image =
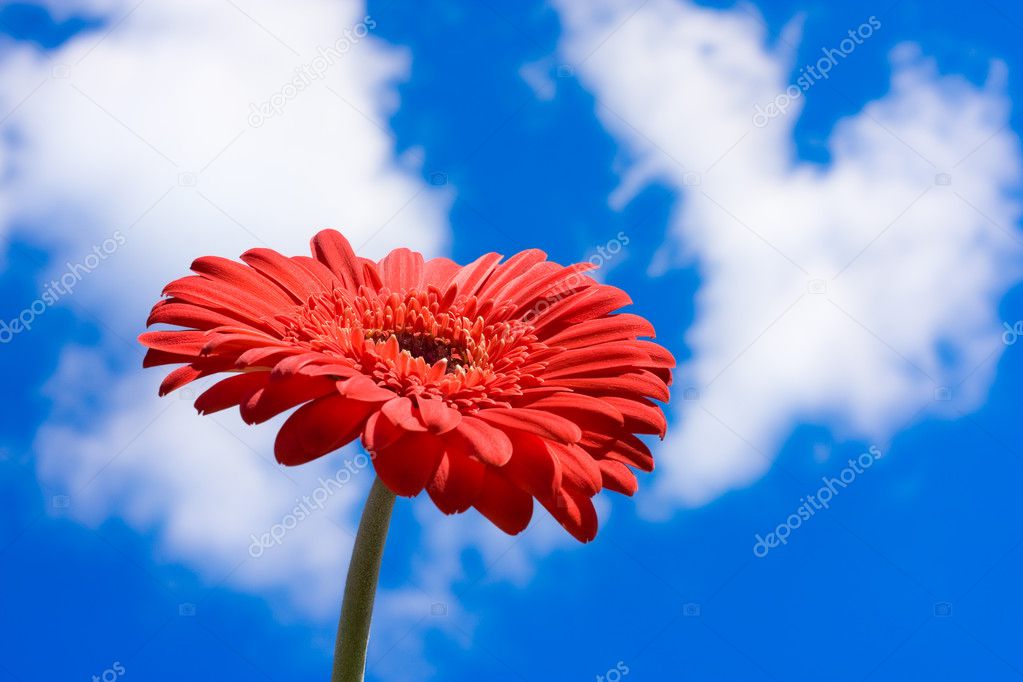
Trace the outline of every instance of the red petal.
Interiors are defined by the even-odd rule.
[[[202,414],[210,414],[242,404],[269,381],[270,373],[265,371],[256,371],[254,372],[245,372],[231,376],[216,383],[198,397],[195,402],[196,409]]]
[[[478,296],[483,299],[498,299],[507,285],[523,275],[535,265],[545,261],[547,254],[539,249],[529,249],[516,254],[497,267],[484,286],[480,288]]]
[[[164,299],[155,304],[146,323],[147,327],[154,324],[168,324],[205,331],[220,326],[238,324],[238,320],[218,312],[197,305],[181,302],[174,299]]]
[[[327,377],[309,377],[302,375],[294,375],[286,377],[272,377],[264,387],[256,391],[241,405],[240,412],[242,418],[246,423],[255,424],[265,422],[278,414],[308,401],[324,396],[336,394],[335,381]]]
[[[446,291],[448,284],[461,267],[452,260],[445,258],[435,258],[426,262],[424,268],[424,282],[435,286],[442,291]]]
[[[405,248],[400,248],[393,251],[380,262],[378,268],[383,285],[394,292],[402,292],[423,286],[424,268],[424,260],[421,254]]]
[[[219,285],[232,288],[241,295],[255,297],[267,304],[277,307],[293,305],[293,301],[272,281],[264,277],[257,271],[244,264],[214,256],[206,256],[195,260],[191,265],[191,269]]]
[[[317,260],[325,265],[339,278],[343,285],[353,290],[364,283],[362,264],[354,252],[348,240],[336,230],[327,229],[320,232],[311,239],[311,249],[314,256]]]
[[[632,314],[624,313],[586,321],[573,325],[544,340],[549,345],[570,348],[590,346],[644,336],[654,337],[654,328],[645,318]]]
[[[374,291],[379,291],[383,286],[383,282],[376,263],[369,259],[359,257],[362,264],[362,269],[364,281],[364,285]]]
[[[553,303],[544,311],[536,316],[534,326],[541,338],[552,331],[559,331],[569,325],[600,317],[631,304],[632,300],[625,292],[617,288],[605,285],[598,285],[560,299]]]
[[[343,446],[358,436],[368,416],[375,408],[365,403],[349,400],[337,395],[331,395],[313,401],[302,406],[285,421],[277,435],[275,443],[275,456],[281,464],[292,466],[305,463]]]
[[[329,357],[317,352],[303,352],[296,348],[292,354],[276,363],[273,368],[273,374],[275,378],[282,379],[299,373],[302,369],[309,365],[329,359]]]
[[[459,293],[465,296],[474,296],[486,278],[494,269],[501,258],[501,254],[493,253],[488,253],[481,256],[476,260],[460,269],[448,284],[457,286]]]
[[[613,406],[604,400],[578,393],[558,393],[532,402],[528,404],[530,408],[551,412],[577,423],[584,422],[598,428],[589,428],[594,431],[607,430],[616,430],[622,427],[624,423],[623,415]]]
[[[663,440],[666,430],[666,419],[661,409],[653,403],[644,399],[633,400],[611,396],[604,398],[622,413],[625,419],[625,429],[633,433],[638,433],[659,435]]]
[[[355,377],[361,375],[360,371],[351,366],[342,364],[310,364],[302,368],[298,373],[304,376],[325,376],[330,377],[336,380],[350,379]]]
[[[453,447],[459,447],[463,454],[474,457],[485,463],[499,467],[505,465],[512,456],[513,450],[511,440],[504,432],[474,417],[464,416],[458,426],[446,436]]]
[[[511,431],[507,434],[512,441],[514,453],[509,462],[502,468],[502,472],[519,487],[537,497],[552,496],[561,487],[562,475],[562,468],[559,460],[551,454],[544,439],[529,433],[518,431]]]
[[[439,509],[446,514],[461,513],[468,509],[480,491],[484,475],[485,465],[478,461],[465,456],[457,452],[449,450],[443,454],[435,473],[427,488],[429,495]]]
[[[548,447],[560,462],[563,482],[571,485],[592,496],[599,492],[602,486],[601,473],[598,464],[587,451],[576,445],[566,445],[551,443]]]
[[[590,542],[595,536],[597,531],[598,523],[596,512],[589,497],[577,490],[570,488],[562,488],[554,498],[543,498],[539,500],[561,525],[580,542]]]
[[[654,470],[654,461],[649,449],[641,440],[631,433],[622,432],[613,436],[588,432],[584,432],[583,438],[579,444],[597,458],[603,458],[612,459],[648,472]]]
[[[388,419],[383,417],[379,411],[375,411],[369,416],[362,434],[362,443],[367,452],[374,453],[390,446],[407,432],[391,423]]]
[[[380,410],[381,414],[389,420],[395,426],[405,431],[416,432],[425,432],[427,429],[413,412],[413,405],[411,399],[404,397],[394,397],[383,404]]]
[[[196,360],[196,356],[168,352],[150,348],[146,353],[143,360],[143,368],[149,368],[162,365],[173,364],[189,363]],[[143,338],[144,334],[139,336],[139,341],[145,345]]]
[[[237,356],[252,348],[265,348],[268,344],[275,344],[276,340],[262,333],[251,330],[245,330],[240,333],[234,333],[239,330],[221,327],[209,333],[207,342],[201,350],[201,355],[232,355]]]
[[[290,258],[293,263],[301,268],[318,283],[318,288],[324,291],[332,291],[340,286],[345,288],[345,285],[331,269],[322,262],[314,258],[307,256],[294,256]]]
[[[644,366],[656,368],[674,368],[676,365],[676,361],[672,354],[664,347],[656,343],[649,341],[640,339],[629,342],[628,345],[635,348],[646,351],[650,357],[650,361]]]
[[[457,427],[462,418],[461,414],[456,410],[450,407],[441,400],[418,397],[417,402],[420,420],[435,434],[443,434]]]
[[[600,346],[579,348],[565,351],[555,355],[547,362],[547,370],[543,375],[545,380],[588,374],[618,375],[625,371],[631,371],[633,367],[642,367],[649,359],[648,354],[638,349],[629,348],[619,344],[605,344]]]
[[[601,460],[596,463],[600,469],[602,478],[602,484],[605,489],[612,490],[630,496],[634,494],[638,488],[638,483],[635,476],[625,464],[612,460]]]
[[[172,371],[165,377],[160,386],[159,391],[159,396],[164,396],[190,383],[203,375],[203,371],[194,365],[185,365]]]
[[[164,295],[173,297],[186,302],[217,310],[238,320],[247,322],[256,326],[263,326],[264,320],[271,319],[276,312],[274,308],[254,295],[236,289],[228,285],[219,283],[198,275],[191,275],[172,281],[163,290]]]
[[[563,386],[577,391],[600,395],[615,394],[625,396],[632,394],[636,396],[648,397],[667,402],[669,398],[668,388],[660,378],[649,372],[641,370],[611,377],[564,377],[549,381],[552,386]]]
[[[524,408],[494,408],[480,411],[477,416],[493,425],[499,426],[503,429],[517,429],[525,431],[556,441],[567,443],[577,442],[581,437],[581,431],[577,425],[566,419],[557,415],[539,410]]]
[[[306,302],[313,293],[322,291],[320,284],[308,271],[287,257],[270,249],[262,248],[248,250],[240,256],[242,260],[265,277],[273,281],[282,289],[290,295],[295,302],[301,304]]]
[[[338,381],[338,387],[340,392],[347,397],[356,400],[369,403],[380,403],[394,398],[396,394],[392,391],[381,387],[368,377],[364,375],[358,375],[346,380]]]
[[[533,496],[517,487],[491,468],[487,468],[484,473],[482,484],[473,506],[502,530],[508,534],[515,535],[527,527],[531,518],[533,509]]]
[[[666,386],[671,386],[673,379],[671,369],[664,367],[659,367],[657,368],[651,369],[651,372],[661,379]]]
[[[501,301],[513,304],[517,313],[522,314],[534,319],[556,301],[582,286],[591,286],[596,282],[583,274],[595,267],[589,264],[578,264],[564,267],[547,261],[536,265],[518,279],[513,286],[506,286],[507,296]]]
[[[210,339],[206,332],[200,331],[153,331],[141,334],[138,338],[139,342],[152,349],[182,356],[198,357],[202,349]]]
[[[374,453],[373,462],[378,475],[385,485],[396,494],[409,497],[417,495],[433,477],[439,463],[442,451],[442,441],[430,433],[406,433],[403,437],[387,447]]]

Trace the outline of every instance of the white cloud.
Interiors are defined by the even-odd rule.
[[[139,398],[154,395],[159,378],[134,373],[131,379],[120,378],[105,369],[103,356],[94,350],[69,346],[45,392],[53,401],[56,409],[54,421],[41,431],[36,443],[41,479],[70,497],[72,515],[93,528],[116,515],[141,532],[156,532],[160,540],[156,553],[164,561],[194,566],[211,586],[222,584],[266,594],[281,594],[290,610],[327,619],[335,617],[347,559],[354,540],[354,527],[370,480],[362,458],[354,447],[300,469],[284,469],[274,461],[270,442],[276,423],[253,429],[244,426],[235,414],[221,414],[199,419],[187,398],[192,391],[160,401]],[[83,397],[96,393],[97,384],[106,387],[102,408],[109,417],[90,427],[77,426],[94,414],[95,406],[83,408]],[[279,541],[257,540],[271,531]]]
[[[550,101],[555,97],[557,89],[552,74],[554,67],[551,57],[524,64],[519,70],[519,75],[531,89],[538,100],[543,101]]]
[[[360,476],[258,558],[250,556],[251,535],[266,532],[344,463],[343,455],[287,472],[272,461],[273,424],[251,430],[232,414],[198,418],[189,401],[156,398],[161,371],[137,369],[142,355],[134,339],[165,282],[186,273],[191,259],[208,253],[232,257],[263,243],[286,253],[308,253],[308,237],[324,226],[340,227],[368,255],[379,255],[401,243],[434,254],[446,250],[448,192],[422,183],[414,156],[396,160],[386,120],[397,104],[395,83],[408,73],[408,55],[375,39],[361,3],[312,0],[284,4],[261,0],[209,3],[198,0],[148,0],[140,2],[53,3],[58,14],[81,12],[106,18],[105,28],[76,36],[55,52],[9,41],[0,55],[0,117],[5,116],[0,147],[2,209],[0,235],[38,242],[54,256],[40,286],[64,273],[64,262],[83,263],[94,247],[119,231],[125,239],[61,300],[105,332],[98,349],[66,348],[48,390],[55,402],[54,416],[40,430],[35,445],[41,482],[74,497],[70,512],[92,526],[116,515],[157,540],[156,551],[164,560],[193,566],[211,583],[281,597],[277,607],[333,620],[365,486]],[[276,95],[282,110],[252,127],[250,107]],[[38,319],[34,328],[10,340],[6,353],[46,331]],[[317,74],[302,91],[283,90],[301,69]],[[1,317],[9,320],[31,301],[11,301]]]
[[[253,429],[228,412],[199,419],[189,399],[155,397],[161,371],[139,371],[133,340],[164,283],[185,273],[192,258],[210,253],[233,257],[263,241],[284,253],[306,253],[311,233],[325,226],[340,227],[366,255],[379,255],[400,244],[434,254],[446,251],[448,193],[420,181],[414,155],[396,160],[386,118],[396,105],[394,82],[407,73],[408,55],[358,33],[365,17],[361,3],[314,0],[286,4],[252,0],[225,2],[84,0],[53,5],[59,15],[81,12],[106,17],[112,30],[78,36],[54,53],[10,43],[0,59],[0,116],[6,115],[0,161],[10,169],[0,186],[10,218],[0,215],[0,232],[37,241],[55,255],[39,291],[118,230],[125,240],[61,300],[106,333],[96,348],[67,346],[47,390],[55,411],[35,439],[39,478],[51,491],[71,494],[70,514],[92,527],[118,516],[141,533],[155,537],[158,559],[190,566],[209,582],[270,597],[275,611],[334,621],[354,532],[370,478],[357,475],[274,545],[252,557],[252,536],[270,532],[360,451],[355,447],[302,467],[284,470],[273,462],[272,439],[280,420]],[[531,554],[574,542],[548,518],[513,542],[476,514],[444,520],[426,499],[414,503],[430,519],[408,587],[379,594],[378,634],[385,644],[417,657],[421,638],[405,634],[452,621],[419,622],[434,602],[459,612],[451,584],[462,579],[462,552],[473,547],[491,567],[488,578],[524,580],[531,574]],[[268,100],[303,68],[318,68],[316,56],[345,36],[360,38],[352,48],[257,127],[250,126],[251,104]],[[11,341],[9,351],[46,327],[40,322]],[[8,320],[31,302],[24,300],[0,315]],[[395,668],[387,676],[399,680],[407,673]]]
[[[168,279],[177,275],[199,253],[234,256],[262,242],[288,253],[306,252],[308,237],[324,226],[339,227],[369,254],[382,254],[400,243],[436,253],[445,247],[447,194],[420,181],[412,157],[397,165],[386,119],[397,103],[394,83],[408,73],[408,55],[377,41],[361,4],[310,0],[284,5],[266,0],[210,3],[198,1],[147,0],[141,3],[84,3],[88,11],[104,11],[109,27],[77,36],[57,51],[41,51],[23,44],[9,44],[0,63],[0,116],[12,112],[4,125],[5,191],[13,197],[10,220],[33,226],[33,237],[73,260],[118,229],[127,236],[127,246],[83,287],[99,296],[119,296],[125,317],[134,321]],[[251,108],[275,97],[280,113],[268,116],[258,127],[250,126]],[[302,78],[309,86],[293,92],[287,83]]]
[[[943,75],[911,45],[893,52],[891,91],[837,124],[829,141],[830,163],[824,169],[797,160],[792,131],[804,98],[816,96],[815,86],[762,128],[752,124],[756,105],[766,106],[790,84],[792,27],[778,51],[767,48],[761,20],[748,8],[720,11],[673,0],[651,0],[632,15],[635,2],[558,2],[564,25],[562,51],[597,100],[597,115],[622,146],[626,172],[612,202],[619,206],[653,177],[677,187],[683,195],[671,219],[672,251],[696,262],[701,276],[695,320],[685,339],[694,357],[677,371],[673,428],[659,455],[658,498],[648,506],[652,514],[663,513],[670,503],[699,504],[759,478],[798,422],[827,424],[839,437],[885,441],[919,413],[951,414],[977,406],[987,390],[1000,349],[997,301],[1020,276],[1019,206],[1008,191],[1019,183],[1020,163],[1017,137],[1009,130],[1004,65],[993,63],[987,84],[979,88],[956,76]],[[867,39],[833,67],[833,74],[857,57],[855,50],[875,49]],[[697,389],[699,400],[682,400],[685,387]]]

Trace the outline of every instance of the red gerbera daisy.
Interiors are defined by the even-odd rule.
[[[147,321],[186,328],[143,333],[139,340],[149,348],[143,366],[182,364],[162,381],[161,396],[203,376],[232,372],[197,398],[196,408],[206,414],[236,406],[247,423],[259,423],[298,406],[279,430],[274,448],[278,461],[288,466],[308,462],[361,437],[381,481],[395,494],[413,497],[425,489],[439,509],[451,515],[474,507],[506,533],[519,533],[529,524],[535,497],[578,541],[590,541],[598,531],[591,498],[604,488],[631,495],[638,485],[630,467],[648,472],[655,466],[649,449],[635,434],[665,435],[665,417],[655,401],[667,401],[674,359],[663,347],[639,337],[654,337],[652,325],[637,315],[614,312],[632,302],[623,291],[588,278],[589,264],[558,266],[538,250],[524,251],[504,261],[492,252],[463,267],[443,257],[425,261],[421,254],[399,248],[377,263],[357,256],[341,233],[328,229],[312,238],[312,256],[287,257],[268,249],[252,249],[241,256],[242,263],[216,257],[199,258],[191,267],[196,274],[169,283]]]

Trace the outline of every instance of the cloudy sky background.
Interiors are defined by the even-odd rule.
[[[371,679],[590,679],[616,669],[635,679],[863,679],[1023,677],[1021,593],[1015,582],[1023,559],[1017,332],[1022,333],[1018,77],[1023,12],[998,0],[971,9],[919,2],[700,4],[670,0],[495,4],[354,2],[83,0],[0,6],[0,320],[0,359],[7,381],[0,477],[8,512],[0,523],[0,622],[12,646],[0,662],[0,680],[89,679],[119,665],[135,679],[323,679],[329,664],[339,596],[359,510],[371,479],[355,446],[300,469],[283,470],[272,461],[273,423],[250,429],[230,413],[197,418],[187,396],[156,399],[159,372],[141,372],[136,335],[161,287],[199,254],[234,256],[255,245],[301,254],[315,229],[336,226],[365,254],[378,257],[400,244],[467,262],[483,251],[541,247],[561,262],[601,258],[600,278],[626,288],[681,362],[670,408],[671,428],[636,499],[603,499],[601,532],[594,545],[578,546],[540,512],[526,533],[511,539],[474,516],[443,518],[426,499],[398,505],[369,656]],[[766,557],[753,546],[869,447],[883,455]],[[283,519],[303,495],[321,496],[325,505],[256,557],[251,540]],[[84,274],[69,293],[51,294],[70,267]],[[299,74],[309,87],[284,89]]]

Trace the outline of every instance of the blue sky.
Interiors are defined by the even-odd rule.
[[[635,499],[607,497],[597,541],[577,547],[541,516],[515,539],[471,518],[443,518],[426,500],[400,501],[388,547],[370,659],[369,679],[536,680],[632,679],[757,680],[1015,679],[1023,676],[1023,593],[1015,581],[1023,566],[1019,392],[1023,363],[1009,328],[1023,318],[1018,97],[1023,9],[1003,0],[971,6],[910,1],[713,3],[651,2],[392,3],[228,3],[77,1],[0,7],[0,290],[8,323],[42,296],[49,281],[120,233],[125,242],[0,349],[6,389],[0,476],[7,512],[0,523],[1,680],[146,679],[325,679],[329,666],[341,580],[368,477],[360,473],[316,516],[258,559],[245,552],[249,542],[356,449],[286,478],[268,461],[273,425],[250,430],[235,417],[200,418],[176,397],[159,400],[132,341],[161,285],[206,252],[232,256],[261,242],[294,254],[323,225],[341,227],[371,256],[405,243],[464,262],[483,252],[542,247],[558,262],[583,260],[617,240],[624,248],[603,263],[598,276],[627,290],[681,363],[673,393],[670,434]],[[872,447],[882,454],[762,558],[753,553],[755,538],[778,530],[821,486]],[[762,127],[750,117],[873,16],[880,26]],[[344,46],[337,63],[258,126],[245,123],[250,105],[267,101],[325,45]]]

